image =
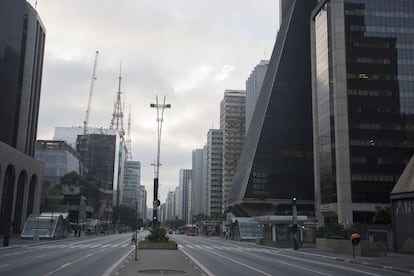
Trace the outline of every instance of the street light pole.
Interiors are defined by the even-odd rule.
[[[157,226],[159,225],[158,218],[158,208],[160,204],[158,197],[159,176],[160,158],[160,149],[161,141],[162,125],[163,119],[164,109],[168,108],[172,108],[170,104],[165,104],[166,97],[164,95],[163,103],[161,104],[158,103],[158,95],[156,95],[156,103],[154,104],[150,104],[151,109],[152,108],[156,108],[157,110],[157,120],[156,118],[157,124],[157,158],[155,166],[154,175],[154,189],[153,212],[153,226]]]

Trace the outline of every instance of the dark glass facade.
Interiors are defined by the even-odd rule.
[[[15,148],[17,143],[18,120],[19,108],[18,104],[21,91],[21,85],[19,85],[19,74],[23,57],[22,50],[23,26],[25,7],[26,0],[2,0],[0,3],[0,99],[0,141],[1,141]]]
[[[88,179],[99,187],[106,190],[114,190],[114,173],[116,149],[116,135],[111,135],[91,134],[89,135],[79,135],[77,138],[77,152],[79,152]]]
[[[284,214],[292,214],[291,199],[294,196],[298,198],[298,212],[305,214],[312,214],[314,193],[313,177],[311,79],[309,18],[316,1],[304,0],[300,1],[283,1],[283,18],[272,55],[246,138],[236,172],[230,196],[230,209],[235,213],[241,215]]]
[[[335,141],[336,137],[346,134],[348,139],[349,165],[348,172],[350,176],[350,198],[353,204],[362,204],[363,209],[353,208],[353,222],[366,222],[371,219],[373,206],[380,204],[389,204],[391,191],[414,152],[414,0],[343,0],[345,62],[346,104],[339,104],[337,90],[334,86],[339,75],[335,64],[337,57],[331,46],[339,41],[336,33],[332,31],[335,11],[331,8],[331,1],[327,1],[314,18],[315,25],[317,106],[319,150],[319,181],[322,205],[343,201],[337,192],[341,184],[338,172],[342,168],[336,162],[344,157],[338,154],[338,148],[343,146]],[[344,113],[348,123],[346,127],[340,126],[337,117]]]

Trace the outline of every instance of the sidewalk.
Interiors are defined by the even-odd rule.
[[[9,242],[9,246],[5,247],[3,245],[3,236],[0,236],[0,250],[7,249],[19,248],[24,247],[29,247],[29,246],[56,242],[68,240],[78,240],[83,238],[87,236],[81,234],[81,237],[75,237],[72,235],[74,234],[70,235],[65,239],[58,239],[54,240],[42,239],[37,240],[29,239],[21,239],[19,236],[15,235],[11,236]]]
[[[206,275],[180,250],[162,250],[146,249],[144,250],[138,250],[137,261],[135,261],[135,252],[133,251],[118,269],[112,275],[122,276],[133,275],[162,275],[166,274],[171,275],[180,275],[184,274],[189,275]]]

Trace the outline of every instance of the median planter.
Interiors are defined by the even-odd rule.
[[[176,250],[177,246],[176,242],[172,241],[171,242],[167,236],[166,237],[167,232],[164,228],[156,226],[157,227],[153,227],[150,231],[151,233],[143,240],[138,243],[138,248],[141,249],[163,249]]]
[[[143,240],[138,243],[138,249],[160,249],[173,250],[177,250],[177,243],[173,241],[163,242],[154,242],[146,240]]]

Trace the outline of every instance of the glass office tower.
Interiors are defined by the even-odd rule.
[[[237,216],[255,216],[271,214],[284,215],[292,215],[292,197],[297,197],[298,213],[313,216],[314,206],[312,135],[312,101],[310,51],[310,15],[317,1],[304,0],[288,1],[284,0],[280,2],[282,17],[280,28],[274,48],[246,137],[236,171],[227,207]]]
[[[321,222],[326,224],[333,223],[352,224],[358,222],[370,222],[376,205],[383,206],[389,204],[391,191],[414,151],[414,0],[331,0],[319,2],[313,13],[311,22],[312,52],[313,102],[315,196],[316,212]]]

